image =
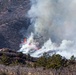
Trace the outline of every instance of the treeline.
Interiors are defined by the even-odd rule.
[[[55,54],[51,56],[47,55],[47,53],[44,53],[42,57],[38,58],[34,58],[29,55],[28,53],[28,55],[22,54],[24,53],[12,51],[8,49],[2,49],[4,50],[0,51],[0,64],[9,65],[23,65],[29,67],[37,68],[38,67],[43,67],[45,69],[54,68],[52,69],[57,69],[62,67],[66,67],[70,65],[76,64],[76,61],[74,56],[70,56],[72,57],[69,59],[67,59],[58,54]]]
[[[72,55],[70,59],[67,59],[58,54],[55,54],[51,56],[47,56],[47,53],[44,53],[42,57],[41,57],[35,62],[34,66],[35,68],[38,67],[44,67],[45,69],[54,68],[52,69],[57,69],[62,67],[66,67],[70,65],[76,64],[75,57],[73,56]]]

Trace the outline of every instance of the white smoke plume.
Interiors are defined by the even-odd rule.
[[[42,56],[44,52],[53,52],[53,51],[67,58],[69,58],[73,55],[76,56],[76,0],[30,0],[31,2],[31,7],[29,11],[28,12],[28,17],[30,17],[31,21],[31,25],[29,27],[27,32],[29,33],[33,32],[34,33],[30,34],[29,38],[27,39],[27,43],[22,44],[20,51],[23,51],[23,53],[30,53],[30,55],[34,57],[38,57]],[[30,38],[34,41],[32,43],[31,40],[28,39]],[[30,42],[33,45],[29,45]],[[41,47],[39,45],[40,43]],[[29,40],[29,44],[28,42]]]

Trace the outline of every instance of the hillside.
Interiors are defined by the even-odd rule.
[[[44,56],[40,58],[33,58],[28,55],[22,54],[23,53],[16,52],[7,48],[0,49],[0,75],[76,75],[76,60],[75,61],[73,57],[70,60],[68,60],[64,58],[65,60],[62,60],[62,63],[61,64],[62,64],[59,68],[56,67],[59,66],[60,63],[57,62],[61,62],[60,58],[61,56],[60,55],[53,55],[52,57],[49,58],[52,59],[50,63],[50,60],[48,59],[48,62],[49,64],[48,65],[49,67],[46,66],[47,63],[46,60],[43,60],[46,59]],[[53,60],[52,58],[54,58]],[[51,63],[52,61],[53,63]],[[37,65],[39,65],[37,66]],[[62,58],[63,59],[63,58]],[[45,64],[45,65],[44,64]]]
[[[26,14],[29,8],[30,8],[30,4],[29,0],[0,0],[0,48],[5,48],[3,47],[7,48],[5,47],[18,50],[19,49],[19,45],[23,36],[22,37],[22,33],[19,32],[23,29],[27,29],[28,26],[30,22],[29,23],[29,18],[26,17]]]

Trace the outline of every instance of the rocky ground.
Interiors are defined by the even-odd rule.
[[[12,66],[14,67],[8,66],[0,65],[0,73],[4,73],[4,72],[8,75],[76,75],[76,64],[75,66],[71,66],[64,68],[56,70],[54,69],[43,70],[43,68],[35,68],[37,69],[33,68],[30,68],[18,66]]]
[[[5,47],[18,50],[19,49],[19,45],[23,36],[22,35],[23,31],[22,33],[20,32],[23,28],[24,30],[27,29],[28,26],[30,22],[29,23],[29,18],[26,17],[26,14],[30,7],[30,3],[29,0],[0,0],[0,48],[5,48],[3,47],[7,48]]]

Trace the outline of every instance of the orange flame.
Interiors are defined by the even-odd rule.
[[[25,39],[24,37],[23,43],[26,43],[27,41],[26,37]]]

